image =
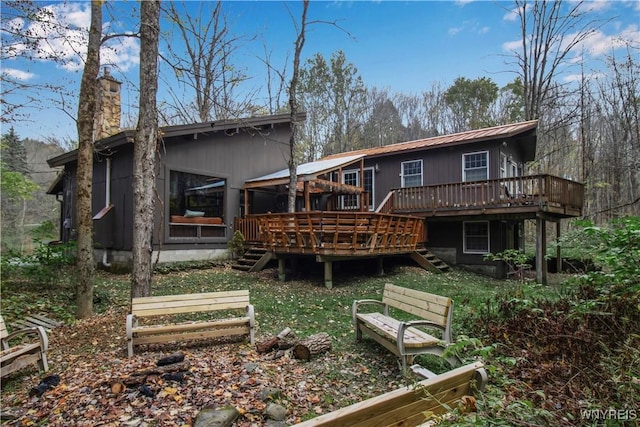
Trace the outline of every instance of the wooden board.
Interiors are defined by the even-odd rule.
[[[300,427],[359,427],[382,426],[417,426],[427,421],[423,412],[432,411],[439,414],[447,412],[450,407],[454,407],[461,397],[473,393],[471,386],[476,377],[476,372],[482,368],[482,363],[476,362],[444,373],[432,378],[421,381],[414,385],[404,387],[349,406],[296,425]]]
[[[363,322],[374,331],[382,335],[387,339],[395,342],[397,339],[398,330],[401,322],[391,317],[385,316],[381,313],[361,313],[356,315],[358,319]],[[405,331],[404,342],[406,348],[418,348],[427,347],[440,344],[441,340],[423,331],[416,328],[409,328]]]

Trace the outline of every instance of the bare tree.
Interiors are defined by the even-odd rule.
[[[525,120],[541,118],[545,102],[551,97],[554,86],[562,65],[566,63],[572,51],[595,32],[596,22],[592,20],[587,20],[584,10],[583,1],[569,3],[561,0],[554,1],[546,0],[532,1],[526,0],[515,0],[515,12],[520,20],[521,38],[521,51],[514,53],[519,76],[523,85],[523,94],[525,102]]]
[[[234,66],[232,58],[242,39],[231,34],[223,8],[223,2],[219,1],[214,3],[204,2],[200,3],[200,11],[196,14],[185,13],[185,5],[181,7],[174,2],[167,2],[166,14],[176,30],[169,32],[173,35],[179,34],[178,40],[167,44],[168,55],[163,57],[171,67],[175,78],[180,83],[179,88],[168,84],[168,89],[173,101],[169,107],[174,112],[170,115],[181,123],[235,118],[252,109],[250,92],[243,100],[239,99],[237,87],[248,78]],[[187,99],[192,96],[193,101],[185,103],[185,92],[177,89],[186,89]]]
[[[154,212],[154,200],[156,185],[156,150],[158,138],[158,119],[156,101],[158,86],[158,59],[160,0],[141,2],[140,20],[141,24],[140,37],[141,41],[140,56],[140,79],[139,118],[135,136],[134,153],[134,211],[133,226],[134,230],[132,250],[133,254],[133,265],[131,291],[131,297],[150,296],[152,265],[152,240]]]
[[[303,0],[303,8],[299,28],[296,24],[297,39],[296,37],[295,45],[292,75],[289,86],[289,96],[290,118],[291,129],[290,142],[290,157],[288,163],[290,178],[289,182],[288,203],[288,212],[295,212],[295,206],[297,187],[297,160],[298,138],[299,127],[298,118],[299,109],[296,90],[299,83],[300,58],[303,47],[305,43],[307,19],[309,0]]]
[[[77,318],[84,318],[93,314],[94,265],[93,240],[92,191],[93,170],[94,124],[96,105],[97,79],[99,71],[102,22],[102,1],[94,0],[91,3],[91,21],[89,33],[87,54],[81,81],[77,122],[78,138],[77,177],[77,222],[78,278],[76,295],[77,307]]]

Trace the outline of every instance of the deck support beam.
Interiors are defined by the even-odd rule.
[[[545,259],[546,249],[546,220],[539,217],[536,220],[536,278],[537,282],[546,285],[547,283],[547,264]]]
[[[285,259],[283,258],[278,258],[278,277],[279,281],[284,282],[286,279],[285,263]]]
[[[384,272],[383,257],[379,257],[378,259],[377,257],[377,275],[380,277],[384,276]]]
[[[561,222],[557,220],[556,225],[556,273],[561,273],[562,271],[562,259],[560,242],[561,232]]]
[[[333,285],[332,280],[332,261],[325,261],[324,264],[324,279],[326,288],[331,289]]]

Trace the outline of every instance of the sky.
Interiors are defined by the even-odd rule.
[[[448,87],[459,77],[471,79],[488,76],[501,87],[514,79],[513,53],[521,44],[520,24],[514,12],[515,4],[511,1],[317,1],[310,3],[306,41],[302,54],[303,60],[319,52],[328,60],[335,51],[342,50],[348,62],[354,65],[366,86],[409,94],[417,94],[437,84]],[[74,118],[76,112],[85,36],[90,17],[89,2],[78,1],[62,3],[40,2],[51,11],[50,20],[66,24],[64,33],[56,35],[48,28],[13,19],[2,1],[2,74],[27,85],[61,84],[67,89],[65,94],[54,93],[40,87],[36,91],[23,88],[7,96],[17,103],[31,96],[28,106],[16,120],[2,125],[3,135],[12,125],[21,138],[54,139],[63,142],[77,140]],[[266,85],[263,61],[267,50],[274,66],[290,70],[296,33],[294,23],[300,20],[301,2],[287,1],[224,1],[223,6],[231,32],[242,41],[234,64],[252,78],[245,83],[246,91],[264,94]],[[620,0],[616,1],[587,1],[583,7],[590,17],[602,24],[569,60],[560,77],[566,81],[574,80],[581,70],[575,65],[582,62],[588,73],[597,73],[606,55],[624,53],[622,40],[628,40],[640,47],[640,0]],[[122,82],[124,126],[136,124],[139,41],[131,36],[114,40],[102,52],[102,64],[110,66],[112,75]],[[137,31],[139,12],[135,1],[108,1],[104,11],[104,34]],[[27,47],[11,45],[6,37],[7,24],[49,35],[46,44],[40,44],[41,51],[33,59],[26,60]],[[206,16],[214,3],[185,2],[185,16]],[[160,26],[166,38],[159,47],[163,53],[175,35],[164,21]],[[159,103],[167,96],[167,85],[172,85],[171,77],[167,75],[159,84]],[[42,51],[56,57],[59,61],[51,61]]]

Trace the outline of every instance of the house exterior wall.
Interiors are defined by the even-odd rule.
[[[463,154],[482,152],[488,152],[488,179],[496,179],[501,177],[502,154],[516,164],[520,174],[525,160],[523,146],[531,141],[522,141],[515,139],[502,139],[429,149],[407,153],[395,153],[383,156],[365,158],[365,167],[372,167],[379,172],[374,173],[374,188],[375,207],[379,206],[391,190],[402,187],[402,162],[420,160],[422,163],[422,185],[436,185],[463,181]],[[504,277],[506,273],[503,263],[484,260],[484,254],[464,253],[464,221],[453,218],[442,220],[425,219],[428,241],[424,243],[434,253],[449,264],[461,266],[497,277]],[[487,221],[489,225],[489,252],[496,253],[501,252],[508,248],[518,247],[519,239],[516,231],[523,229],[519,225],[522,221],[487,220],[485,216],[477,216],[466,220],[475,221]],[[517,235],[509,234],[514,241],[508,242],[507,223]]]
[[[165,139],[160,149],[161,154],[157,178],[157,193],[162,200],[156,202],[154,213],[154,234],[153,238],[154,260],[159,250],[161,262],[206,259],[219,259],[227,256],[227,241],[233,237],[233,219],[240,214],[240,204],[243,185],[246,180],[286,167],[289,150],[288,144],[290,133],[289,122],[273,125],[268,131],[257,132],[240,130],[211,132],[207,135],[200,133]],[[94,159],[92,198],[92,215],[107,211],[100,219],[94,216],[94,229],[96,256],[101,259],[104,252],[108,254],[106,262],[114,261],[120,264],[130,262],[133,237],[133,143],[119,145],[114,151],[97,152]],[[224,203],[225,237],[201,239],[169,238],[169,207],[167,202],[169,193],[169,174],[170,170],[226,178]],[[76,219],[75,205],[76,199],[76,178],[77,162],[72,161],[65,164],[65,178],[63,186],[63,227],[61,238],[66,241],[75,239]],[[110,164],[109,198],[107,198],[107,164]],[[114,206],[110,209],[103,210],[108,203]]]

